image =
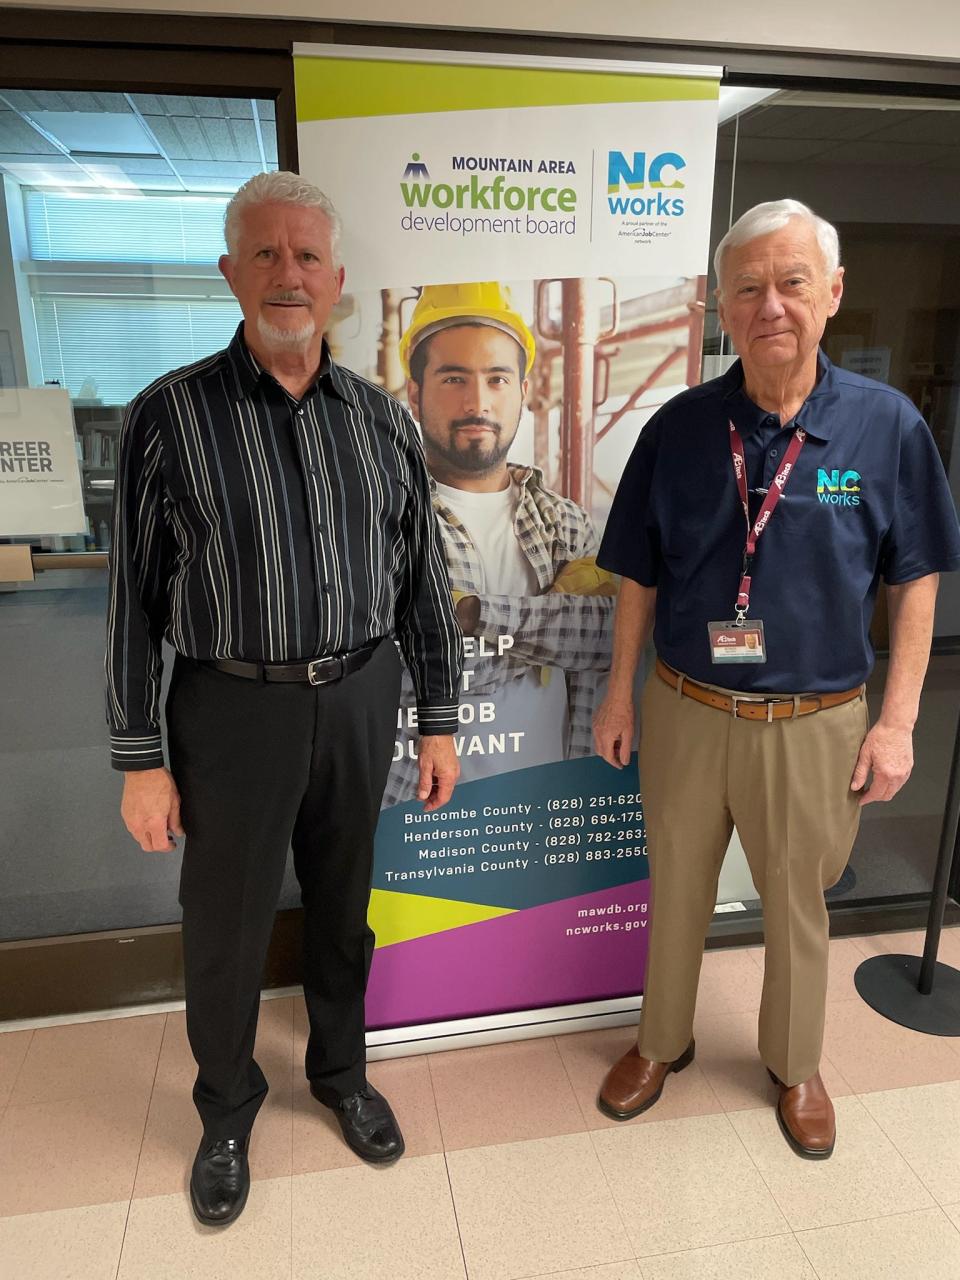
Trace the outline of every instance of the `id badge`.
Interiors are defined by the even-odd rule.
[[[734,621],[712,622],[708,624],[708,631],[712,662],[716,664],[731,663],[762,663],[766,661],[766,654],[763,625],[761,620],[750,620],[738,627]]]

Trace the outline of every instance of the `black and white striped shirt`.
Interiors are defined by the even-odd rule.
[[[395,634],[415,684],[421,734],[454,733],[457,723],[462,647],[417,428],[407,411],[385,391],[331,361],[325,345],[317,382],[298,403],[259,364],[242,339],[242,324],[227,350],[157,380],[131,403],[122,428],[114,505],[105,671],[113,767],[124,771],[162,766],[160,727],[161,640],[188,657],[285,663],[352,650],[379,636]]]

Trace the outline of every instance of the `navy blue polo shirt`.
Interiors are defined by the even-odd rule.
[[[696,680],[746,691],[788,692],[849,690],[867,679],[875,659],[868,632],[879,581],[895,584],[960,567],[960,538],[956,510],[932,435],[914,405],[896,389],[833,366],[820,352],[818,382],[791,424],[785,425],[747,399],[739,360],[724,376],[685,391],[663,406],[642,430],[620,482],[598,556],[600,566],[657,590],[654,643],[662,660]],[[707,623],[733,619],[747,528],[736,487],[729,445],[728,421],[733,420],[743,440],[753,519],[779,465],[796,424],[809,434],[782,497],[759,541],[753,569],[749,617],[764,622],[768,658],[765,663],[711,663]]]

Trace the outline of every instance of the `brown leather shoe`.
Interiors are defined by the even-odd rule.
[[[628,1120],[651,1108],[660,1098],[665,1080],[669,1073],[681,1071],[694,1060],[695,1045],[693,1040],[679,1058],[672,1062],[655,1062],[640,1055],[636,1045],[620,1058],[609,1071],[601,1087],[597,1101],[598,1108],[606,1115],[615,1120]]]
[[[799,1156],[808,1159],[827,1159],[834,1151],[836,1132],[834,1108],[824,1086],[819,1072],[806,1081],[791,1087],[786,1086],[770,1071],[770,1075],[780,1092],[776,1110],[778,1122],[786,1141]]]

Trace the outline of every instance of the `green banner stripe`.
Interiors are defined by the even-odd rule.
[[[327,58],[301,57],[295,59],[297,117],[301,121],[502,108],[661,101],[717,100],[720,84],[713,78],[687,78],[653,75],[610,74],[588,71],[567,71]]]

